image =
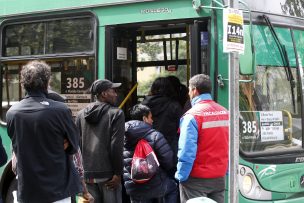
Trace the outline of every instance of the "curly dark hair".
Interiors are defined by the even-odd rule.
[[[35,61],[31,61],[25,65],[23,67],[21,71],[21,83],[25,89],[26,91],[37,90],[46,91],[48,87],[49,82],[51,75],[51,70],[50,66],[45,63],[45,62],[37,60],[33,60]]]
[[[157,77],[152,84],[150,91],[150,95],[159,95],[168,97],[172,98],[176,98],[176,96],[177,96],[173,86],[168,78],[164,77]]]

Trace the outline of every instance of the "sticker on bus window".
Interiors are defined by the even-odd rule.
[[[281,111],[240,111],[240,133],[241,137],[240,138],[242,143],[263,142],[280,141],[284,140],[283,116],[283,114]]]
[[[72,112],[72,116],[76,116],[77,112],[87,106],[91,101],[91,95],[89,89],[94,80],[94,70],[93,66],[88,65],[86,61],[76,60],[78,61],[72,61],[69,66],[65,67],[65,70],[61,72],[61,90],[62,96],[66,97],[66,103]]]
[[[117,47],[117,60],[127,60],[127,48],[121,47]]]
[[[263,111],[265,112],[260,112],[260,118],[261,138],[261,142],[276,141],[284,140],[283,125],[283,116],[281,111]]]

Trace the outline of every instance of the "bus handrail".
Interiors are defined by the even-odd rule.
[[[229,81],[229,79],[227,78],[223,78],[223,77],[220,73],[217,77],[217,81],[220,87],[224,87],[225,86],[224,81],[230,82]],[[253,76],[251,79],[247,80],[239,80],[240,83],[250,83],[255,81],[255,77]]]
[[[293,139],[292,134],[292,116],[290,112],[286,110],[282,110],[282,112],[286,114],[288,118],[288,128],[284,129],[284,132],[289,133],[288,139],[292,142],[292,137]]]
[[[132,88],[124,99],[119,106],[120,109],[124,106],[127,101],[136,89],[138,85],[138,83],[136,83]]]

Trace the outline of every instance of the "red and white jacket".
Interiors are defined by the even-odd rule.
[[[228,138],[229,134],[229,114],[226,109],[212,100],[210,94],[203,94],[194,99],[194,106],[185,114],[181,120],[180,129],[181,134],[180,134],[178,158],[177,172],[175,177],[181,182],[187,180],[189,176],[199,178],[216,178],[225,176],[228,166],[229,142]]]

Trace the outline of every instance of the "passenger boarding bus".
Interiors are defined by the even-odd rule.
[[[161,76],[176,75],[185,86],[189,78],[195,74],[202,73],[210,75],[213,87],[213,98],[228,109],[229,83],[229,54],[223,52],[223,13],[228,4],[227,0],[87,0],[64,1],[54,0],[48,2],[39,0],[0,0],[0,100],[0,133],[8,154],[12,152],[11,141],[7,135],[5,115],[8,109],[23,98],[25,93],[20,84],[20,69],[30,60],[37,59],[46,61],[52,68],[51,88],[67,98],[67,104],[74,115],[93,99],[87,90],[96,78],[106,78],[124,85],[118,90],[119,100],[118,105],[127,113],[128,108],[141,101],[148,94],[150,85],[155,78]],[[303,67],[304,59],[304,0],[255,0],[240,0],[238,6],[243,15],[245,25],[238,30],[245,42],[244,54],[239,55],[239,110],[240,114],[239,129],[240,158],[238,171],[239,203],[282,202],[304,203],[304,159],[303,138],[304,110],[303,105],[304,83]],[[1,168],[0,192],[6,203],[12,202],[11,192],[16,189],[16,181],[11,169],[11,161]],[[227,32],[237,32],[237,30],[231,30]]]

